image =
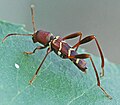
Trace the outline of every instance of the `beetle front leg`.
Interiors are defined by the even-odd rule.
[[[23,52],[26,54],[31,54],[35,53],[36,50],[38,50],[46,48],[46,46],[40,46],[36,47],[33,51],[34,52]]]
[[[97,84],[106,96],[107,97],[110,99],[112,99],[112,98],[105,90],[100,84],[100,81],[97,70],[91,56],[88,54],[77,54],[79,55],[72,56],[68,56],[68,58],[77,58],[84,59],[89,58],[91,62],[95,72],[97,81]]]
[[[47,52],[45,56],[40,64],[33,77],[29,82],[31,85],[33,81],[36,77],[40,69],[46,58],[51,51],[50,47],[49,49],[48,47]]]

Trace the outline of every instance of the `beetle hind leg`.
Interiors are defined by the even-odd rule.
[[[110,99],[112,99],[112,98],[105,90],[101,85],[100,81],[97,70],[91,56],[88,54],[77,54],[79,55],[69,56],[69,58],[76,58],[85,59],[89,58],[91,62],[94,69],[95,74],[96,76],[97,82],[97,86],[99,86],[99,87],[105,95],[107,97]]]

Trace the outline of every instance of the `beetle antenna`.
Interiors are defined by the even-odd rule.
[[[33,34],[20,34],[15,33],[11,34],[8,34],[7,36],[6,35],[2,41],[2,43],[8,38],[6,37],[12,36],[33,36]]]
[[[12,36],[20,36],[18,35],[23,36],[33,36],[36,32],[36,26],[35,28],[36,24],[35,26],[34,15],[34,5],[31,5],[31,9],[32,21],[33,28],[34,34],[19,34],[15,33],[9,34],[3,38],[5,39],[2,40],[2,44],[7,38],[7,37]]]
[[[33,30],[35,34],[36,30],[36,26],[35,24],[34,17],[35,15],[33,14],[35,14],[34,9],[35,6],[32,4],[31,6],[31,10],[32,20]]]

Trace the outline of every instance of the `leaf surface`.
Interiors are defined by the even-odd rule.
[[[110,100],[103,94],[99,88],[96,83],[96,79],[94,71],[89,59],[87,60],[86,60],[88,68],[87,73],[85,74],[80,71],[70,60],[64,60],[62,59],[53,52],[49,54],[49,55],[42,66],[42,67],[37,77],[31,86],[30,84],[29,86],[29,81],[32,77],[43,58],[46,52],[46,48],[45,50],[36,51],[36,53],[32,55],[27,55],[22,53],[25,51],[33,51],[33,49],[37,46],[39,46],[39,43],[35,44],[32,41],[31,37],[25,36],[18,36],[10,37],[3,43],[2,44],[2,39],[9,33],[30,33],[25,30],[23,25],[19,25],[10,23],[4,21],[0,21],[0,58],[1,56],[0,63],[0,105],[119,105],[120,101],[120,81],[119,83],[120,76],[119,78],[120,72],[120,65],[116,65],[110,62],[106,59],[105,60],[105,75],[101,80],[101,84],[105,89],[113,98],[114,99]],[[94,61],[97,68],[98,72],[99,73],[101,69],[100,66],[100,58],[92,55]],[[78,53],[82,53],[85,52],[81,49],[79,49]]]

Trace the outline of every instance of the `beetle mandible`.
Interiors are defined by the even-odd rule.
[[[36,50],[38,50],[42,49],[47,48],[46,54],[39,66],[35,73],[33,77],[30,81],[30,83],[31,85],[33,81],[37,75],[40,69],[46,58],[51,51],[53,51],[62,58],[65,59],[70,59],[82,72],[86,72],[87,66],[86,68],[86,63],[83,59],[89,58],[91,62],[96,76],[97,82],[98,87],[99,87],[106,96],[110,99],[112,99],[112,98],[105,90],[102,86],[101,86],[99,77],[97,71],[96,67],[92,58],[90,55],[91,54],[78,54],[77,51],[78,47],[83,44],[93,40],[95,40],[95,42],[98,48],[99,54],[100,52],[101,62],[102,60],[101,65],[102,70],[101,73],[101,77],[104,76],[104,57],[100,46],[95,36],[93,35],[88,36],[82,39],[82,32],[79,32],[73,33],[62,38],[59,36],[55,36],[51,33],[43,30],[40,30],[36,31],[36,29],[34,19],[34,5],[31,5],[32,22],[33,26],[34,33],[32,34],[19,34],[15,33],[6,35],[2,41],[3,43],[7,37],[12,36],[20,35],[27,36],[32,36],[33,43],[39,42],[39,43],[43,45],[44,46],[39,46],[35,48],[32,52],[23,52],[26,54],[31,54],[35,53]],[[79,41],[73,46],[72,47],[64,40],[75,38],[75,37],[79,37]]]

